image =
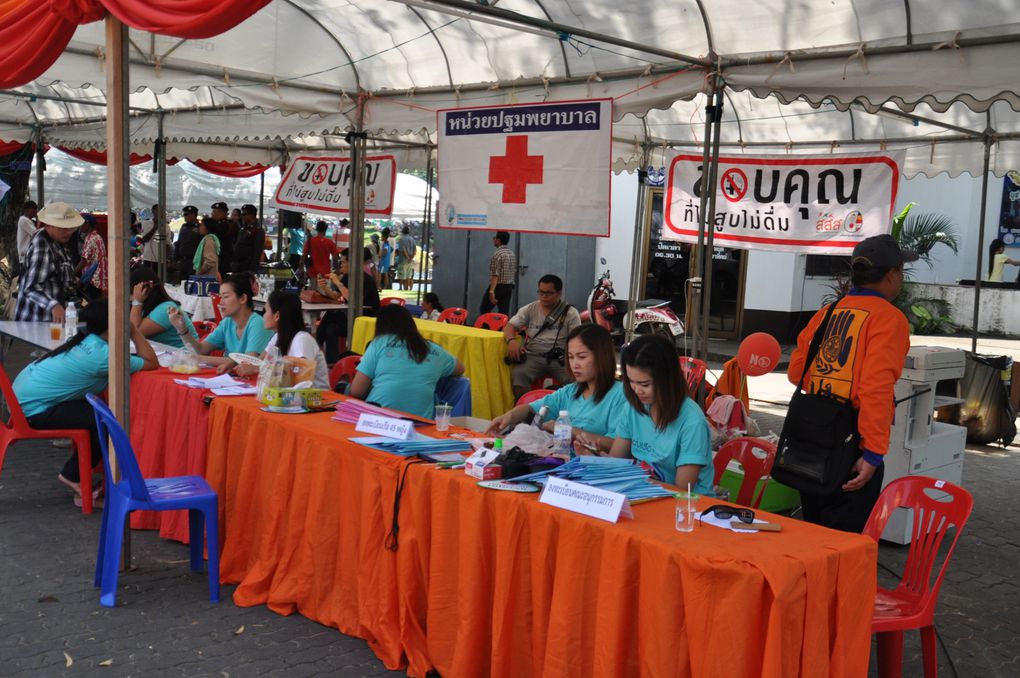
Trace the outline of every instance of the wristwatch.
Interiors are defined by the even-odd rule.
[[[131,300],[131,306],[134,307],[138,307],[143,306],[143,302],[136,300],[132,299],[134,300]]]

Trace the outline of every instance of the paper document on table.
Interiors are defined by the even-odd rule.
[[[707,524],[724,529],[740,533],[756,533],[758,530],[750,529],[736,529],[731,525],[732,518],[728,517],[724,519],[716,517],[715,513],[705,514],[699,512],[695,514],[695,519],[703,524]],[[766,521],[755,518],[755,523],[765,523]]]
[[[251,386],[246,382],[237,380],[227,374],[223,374],[215,377],[206,378],[200,377],[190,377],[187,379],[174,379],[176,383],[192,388],[208,389],[238,387],[246,387]]]
[[[245,386],[231,386],[219,388],[212,388],[211,390],[214,395],[221,396],[240,396],[253,395],[257,394],[257,388],[254,386]]]

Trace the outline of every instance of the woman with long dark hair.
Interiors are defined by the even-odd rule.
[[[13,383],[14,392],[32,428],[44,430],[59,429],[88,429],[91,433],[92,468],[101,460],[101,450],[93,410],[85,398],[88,393],[99,394],[108,387],[108,301],[100,297],[81,310],[79,319],[85,325],[75,336],[59,347],[47,353],[21,371]],[[158,369],[157,357],[150,344],[136,327],[132,326],[131,337],[137,354],[130,357],[130,372]],[[75,504],[81,506],[79,467],[76,451],[65,464],[57,479],[75,491]]]
[[[349,391],[350,396],[425,418],[434,417],[434,395],[437,382],[444,377],[461,375],[464,370],[463,364],[438,345],[425,339],[419,332],[409,311],[398,305],[389,305],[381,309],[377,315],[375,336],[358,366]]]
[[[197,340],[198,335],[188,314],[180,312],[180,305],[169,296],[161,280],[153,270],[147,267],[139,267],[131,272],[131,310],[130,317],[132,325],[140,330],[142,334],[153,341],[183,349],[184,342],[170,320],[169,311],[172,307],[183,316],[187,333]]]
[[[989,250],[989,282],[1004,282],[1004,269],[1005,265],[1020,266],[1020,262],[1009,258],[1005,253],[1005,242],[1001,239],[995,239],[990,243]]]
[[[420,317],[425,320],[438,321],[440,315],[445,308],[440,302],[438,295],[432,291],[424,295],[422,303],[423,312]]]
[[[585,324],[573,329],[567,337],[567,365],[575,380],[541,399],[528,404],[520,405],[493,420],[487,433],[494,434],[508,427],[524,422],[539,412],[544,405],[547,409],[544,424],[550,430],[560,411],[568,411],[574,430],[574,439],[578,453],[607,454],[613,443],[612,433],[614,417],[629,406],[625,399],[622,384],[615,379],[616,365],[616,353],[610,333],[599,325]]]
[[[625,398],[629,404],[615,420],[615,438],[611,450],[611,456],[624,457],[631,456],[650,465],[661,480],[682,487],[689,485],[697,492],[711,495],[713,491],[710,436],[707,420],[698,404],[689,397],[676,350],[671,341],[659,336],[649,335],[638,338],[624,348],[621,357]]]
[[[278,348],[279,355],[313,360],[316,365],[313,387],[329,389],[327,366],[323,354],[313,336],[305,328],[300,299],[297,294],[279,290],[269,294],[263,318],[263,323],[266,330],[276,330],[262,355],[262,359],[266,359],[271,348]],[[252,365],[241,364],[233,371],[242,375],[258,373],[258,368]]]

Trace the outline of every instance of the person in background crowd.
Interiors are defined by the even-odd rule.
[[[464,365],[440,346],[425,339],[419,332],[410,313],[406,308],[393,304],[380,309],[377,318],[375,336],[358,366],[349,391],[350,396],[417,416],[431,419],[434,415],[434,396],[437,382],[444,377],[461,375],[464,371]]]
[[[257,208],[251,204],[244,204],[240,211],[242,220],[240,234],[234,247],[234,262],[232,266],[233,271],[238,272],[256,273],[260,269],[265,241],[265,231],[259,223]]]
[[[303,256],[307,234],[306,226],[303,221],[298,225],[292,226],[288,229],[289,237],[288,252],[290,265],[296,275],[301,271]]]
[[[377,288],[380,288],[380,281],[379,268],[381,249],[380,251],[379,234],[373,233],[370,237],[370,244],[368,245],[368,249],[372,254],[371,258],[374,266],[374,276]]]
[[[141,222],[141,233],[142,259],[144,264],[154,270],[158,269],[161,253],[165,248],[170,239],[166,225],[158,223],[159,211],[159,205],[155,203],[152,207],[152,217]]]
[[[238,236],[238,224],[227,218],[228,208],[226,202],[216,202],[211,207],[211,224],[208,224],[209,232],[217,236],[220,246],[218,269],[222,276],[226,276],[230,271],[233,261],[234,246]]]
[[[392,284],[391,272],[392,264],[393,246],[389,239],[391,232],[388,227],[382,229],[381,233],[380,252],[379,269],[381,289],[386,290],[390,289]]]
[[[802,493],[803,514],[806,521],[849,532],[862,532],[881,491],[884,469],[883,460],[888,448],[894,413],[894,387],[901,374],[910,345],[909,324],[903,313],[890,302],[899,294],[904,278],[904,263],[918,260],[917,253],[904,251],[890,234],[868,237],[856,245],[851,256],[852,289],[838,301],[829,322],[823,346],[810,368],[805,363],[814,334],[826,315],[827,307],[819,310],[799,335],[788,369],[790,383],[799,384],[806,368],[810,372],[804,389],[811,393],[825,393],[833,397],[849,401],[858,412],[857,424],[861,454],[842,488],[829,497]],[[829,350],[834,340],[837,350]]]
[[[420,317],[425,320],[438,321],[440,315],[445,308],[440,302],[438,295],[432,291],[424,295],[422,303],[423,312]]]
[[[108,286],[108,261],[104,240],[97,230],[95,218],[90,214],[84,214],[80,233],[84,233],[84,242],[82,252],[82,257],[76,269],[76,275],[80,276],[79,287],[83,289],[85,296],[90,299],[106,295]]]
[[[182,210],[184,221],[180,228],[175,246],[175,251],[179,274],[182,280],[185,280],[196,271],[193,262],[197,249],[203,237],[200,231],[200,225],[198,221],[198,208],[192,205],[187,205]]]
[[[327,362],[332,365],[339,357],[339,338],[347,336],[347,310],[335,310],[324,313],[316,333],[316,340],[323,344]],[[317,282],[324,295],[338,301],[349,298],[349,249],[344,249],[340,254],[340,275],[331,274],[329,281],[322,276]],[[380,304],[379,293],[371,276],[363,272],[363,288],[362,293],[363,315],[373,317]]]
[[[316,223],[316,235],[306,242],[304,253],[305,263],[308,279],[313,285],[321,277],[328,277],[332,272],[334,258],[338,257],[336,245],[332,240],[326,237],[328,226],[327,222],[321,220]]]
[[[19,373],[13,384],[14,392],[31,427],[35,429],[87,429],[91,435],[91,464],[94,469],[101,459],[101,449],[94,412],[85,398],[86,393],[102,393],[108,386],[109,347],[108,342],[108,301],[101,297],[82,309],[80,318],[85,328],[62,345],[42,356]],[[155,351],[137,328],[131,327],[131,336],[137,354],[130,357],[130,371],[153,370],[159,367]],[[75,505],[82,506],[78,458],[76,450],[64,465],[57,479],[73,490]],[[93,494],[98,497],[98,486]]]
[[[132,258],[141,256],[142,247],[141,240],[141,225],[138,221],[137,214],[133,211],[129,213],[130,217],[130,230],[131,234],[130,245],[130,255]]]
[[[615,418],[629,406],[624,395],[622,384],[615,379],[616,365],[616,352],[610,333],[599,325],[585,324],[574,329],[567,337],[567,358],[574,382],[559,389],[530,404],[520,405],[493,420],[486,435],[496,435],[502,430],[530,420],[545,406],[547,410],[544,421],[544,427],[550,430],[560,411],[567,410],[571,418],[575,448],[579,454],[607,454],[612,447]]]
[[[210,229],[210,219],[204,219],[199,226],[199,240],[190,266],[196,275],[207,276],[215,276],[218,280],[222,277],[220,273],[221,268],[219,264],[222,255],[222,245],[218,236]]]
[[[397,264],[397,271],[396,275],[402,290],[411,290],[413,286],[414,270],[415,257],[417,253],[417,247],[415,239],[411,234],[409,226],[404,226],[401,231],[401,235],[397,240],[396,246]]]
[[[16,307],[15,320],[24,321],[49,321],[63,324],[65,305],[73,297],[75,286],[74,266],[66,244],[84,221],[83,217],[66,203],[54,202],[44,207],[36,216],[43,226],[32,239],[25,256]]]
[[[503,331],[507,346],[508,359],[512,364],[512,383],[515,399],[532,389],[533,383],[550,375],[563,385],[572,381],[565,365],[566,337],[581,323],[577,310],[562,300],[563,281],[557,276],[548,273],[539,279],[538,290],[538,300],[523,307],[509,321]],[[525,330],[525,340],[523,344],[518,340],[518,333]]]
[[[19,218],[18,222],[17,241],[17,251],[19,261],[23,263],[30,243],[32,239],[39,227],[36,222],[38,207],[34,201],[28,200],[23,204],[23,214]]]
[[[167,309],[170,321],[183,341],[201,355],[206,356],[202,361],[217,366],[217,373],[223,373],[237,366],[228,356],[232,353],[244,353],[258,356],[264,351],[272,335],[265,327],[261,316],[254,312],[254,296],[249,275],[226,277],[220,285],[220,309],[223,319],[203,341],[199,342],[190,332],[184,315],[176,308]],[[223,350],[223,357],[209,356],[215,350]]]
[[[1008,257],[1005,253],[1005,242],[1000,239],[994,239],[989,247],[989,276],[988,280],[991,282],[1004,282],[1004,268],[1007,264],[1013,266],[1020,266],[1020,261],[1014,260]]]
[[[275,330],[275,333],[269,341],[261,357],[265,361],[271,348],[277,347],[281,356],[302,358],[313,360],[316,365],[313,388],[329,389],[328,370],[325,359],[314,337],[305,328],[300,299],[296,294],[279,290],[271,293],[267,299],[263,322],[266,330]],[[244,375],[258,374],[259,367],[248,364],[240,364],[234,370],[235,374]]]
[[[498,306],[498,311],[505,315],[510,315],[510,304],[515,284],[516,265],[516,258],[512,250],[507,246],[510,238],[509,233],[505,231],[498,231],[493,238],[493,244],[496,249],[490,257],[489,268],[489,285],[483,297],[480,307],[480,314],[488,313]]]
[[[371,249],[365,246],[363,254],[363,272],[372,277],[374,281],[377,277],[377,270],[371,256]]]
[[[234,208],[230,213],[229,221],[233,223],[235,230],[239,232],[241,228],[243,221],[243,209]]]
[[[699,405],[689,396],[675,347],[668,339],[656,335],[646,335],[636,339],[624,348],[621,354],[625,398],[631,406],[622,409],[615,418],[615,437],[609,453],[615,457],[632,457],[650,466],[659,480],[684,488],[690,486],[698,494],[713,496],[714,470],[712,464],[710,435],[708,423]]]
[[[184,348],[184,341],[171,323],[169,315],[171,307],[183,317],[188,333],[197,341],[198,335],[188,314],[180,311],[180,305],[170,297],[155,271],[147,267],[139,267],[132,271],[130,279],[131,291],[131,304],[130,319],[133,326],[139,329],[141,333],[152,341],[178,348]]]

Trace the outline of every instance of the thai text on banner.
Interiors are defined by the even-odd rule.
[[[351,205],[350,200],[354,169],[348,157],[297,156],[293,159],[269,204],[274,208],[298,211],[310,211],[328,214],[349,214]],[[369,215],[388,215],[392,213],[397,170],[395,156],[366,156],[365,171],[365,213]]]
[[[440,196],[437,220],[441,228],[522,231],[608,237],[611,169],[612,105],[609,99],[442,110],[438,114],[438,188]]]
[[[720,156],[715,211],[710,221],[716,246],[820,254],[848,255],[857,243],[868,237],[890,232],[904,152],[846,155],[798,156]],[[662,237],[692,243],[697,241],[703,180],[701,155],[679,154],[671,160],[667,185],[665,221]]]

